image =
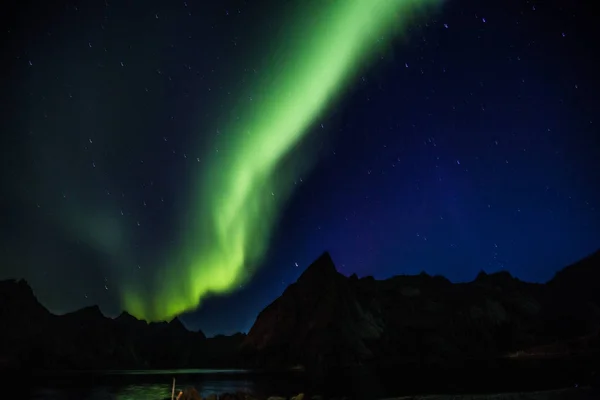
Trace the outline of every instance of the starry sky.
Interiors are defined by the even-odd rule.
[[[479,271],[507,270],[522,280],[544,282],[559,269],[600,248],[600,103],[597,98],[600,54],[591,37],[597,34],[593,14],[578,1],[381,0],[375,9],[372,1],[245,1],[92,1],[12,2],[2,17],[3,59],[2,88],[0,278],[27,278],[43,305],[59,314],[97,303],[107,316],[116,316],[124,309],[146,319],[167,319],[185,310],[181,318],[190,329],[201,329],[208,335],[249,330],[259,311],[275,299],[322,251],[329,250],[340,273],[381,278],[424,271],[458,281],[471,281]]]

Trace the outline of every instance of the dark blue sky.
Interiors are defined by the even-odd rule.
[[[412,27],[406,42],[398,43],[353,81],[343,97],[325,115],[313,135],[321,156],[317,167],[305,178],[286,208],[262,268],[246,286],[232,295],[209,299],[201,309],[183,318],[189,326],[211,334],[249,329],[259,311],[283,291],[322,251],[329,250],[341,273],[384,278],[398,274],[439,273],[454,281],[472,280],[480,269],[490,272],[504,269],[526,281],[547,281],[558,269],[600,248],[600,160],[598,80],[600,54],[591,37],[597,32],[590,12],[577,2],[473,1],[448,1],[441,12]],[[79,249],[76,237],[62,235],[37,213],[37,205],[64,196],[64,169],[81,168],[69,163],[42,178],[34,173],[39,154],[89,164],[83,144],[72,145],[71,138],[102,133],[104,147],[93,159],[109,165],[104,182],[86,180],[84,171],[75,181],[80,182],[79,203],[90,200],[89,207],[115,208],[97,193],[112,189],[160,203],[130,211],[153,220],[155,228],[140,235],[133,246],[141,258],[153,256],[154,250],[170,240],[189,160],[202,155],[190,154],[191,128],[198,120],[209,120],[216,103],[211,94],[235,89],[236,67],[262,51],[257,43],[282,11],[276,2],[226,1],[209,7],[196,2],[139,2],[127,8],[101,2],[22,5],[10,12],[3,37],[8,49],[4,114],[3,159],[5,221],[2,225],[2,277],[26,277],[47,306],[60,312],[97,302],[110,311],[118,308],[118,300],[106,289],[103,262],[93,251]],[[76,97],[79,106],[69,113],[57,106]],[[36,6],[42,20],[31,21],[25,8]],[[44,133],[48,118],[55,130]],[[119,272],[111,271],[110,280],[118,280]]]

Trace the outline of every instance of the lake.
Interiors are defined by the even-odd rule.
[[[203,397],[212,393],[219,394],[227,392],[247,392],[260,399],[275,395],[289,398],[302,392],[308,396],[316,394],[322,395],[326,398],[340,398],[373,400],[380,399],[393,392],[397,394],[400,389],[391,391],[380,382],[376,374],[363,371],[328,374],[326,378],[315,378],[301,372],[267,373],[244,370],[197,370],[106,371],[86,372],[36,373],[26,379],[15,377],[14,380],[28,382],[19,386],[16,398],[32,400],[138,400],[157,400],[170,398],[173,377],[176,381],[176,391],[193,385]],[[394,379],[396,385],[403,380]]]
[[[345,396],[350,399],[376,400],[388,397],[415,394],[450,393],[490,393],[540,390],[589,385],[589,372],[592,368],[579,360],[578,364],[544,361],[491,366],[487,365],[466,365],[461,369],[427,370],[418,370],[411,368],[395,368],[376,371],[356,370],[329,374],[325,377],[315,378],[301,372],[267,373],[245,370],[169,370],[73,372],[33,374],[27,377],[14,377],[20,386],[9,388],[8,392],[19,391],[16,398],[31,400],[159,400],[171,397],[172,378],[176,378],[176,389],[182,389],[187,386],[194,386],[203,397],[209,394],[240,391],[249,393],[258,398],[263,398],[276,395],[288,398],[301,392],[308,395],[319,394],[328,398]]]
[[[173,377],[176,381],[176,390],[193,385],[203,397],[209,394],[240,391],[250,393],[259,398],[277,395],[289,397],[311,388],[312,384],[301,373],[267,374],[244,370],[153,370],[151,371],[106,371],[102,372],[39,374],[32,376],[25,398],[33,400],[102,400],[116,399],[121,400],[155,400],[170,398]]]

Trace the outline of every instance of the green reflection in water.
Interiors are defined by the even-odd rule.
[[[171,394],[171,389],[166,384],[149,384],[145,385],[129,385],[121,388],[116,395],[116,400],[158,400],[170,398]],[[176,393],[178,393],[178,389],[176,387]]]

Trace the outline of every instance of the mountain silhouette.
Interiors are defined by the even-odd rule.
[[[358,365],[399,365],[456,366],[469,360],[493,360],[518,354],[522,357],[534,355],[526,350],[546,346],[547,356],[574,357],[578,354],[598,355],[598,335],[600,324],[600,251],[558,272],[550,282],[542,284],[524,282],[503,271],[490,274],[481,272],[474,281],[466,283],[452,283],[445,278],[424,273],[414,276],[396,276],[381,281],[368,277],[359,279],[356,275],[346,277],[337,272],[329,254],[324,253],[277,299],[262,311],[245,339],[242,347],[244,355],[258,366],[302,366],[324,368]],[[588,347],[578,346],[583,337]]]
[[[506,272],[488,273],[482,272],[470,283],[453,283],[444,277],[425,274],[395,276],[381,281],[370,277],[344,276],[337,271],[329,253],[324,253],[307,268],[299,278],[259,314],[249,333],[208,338],[201,332],[189,332],[177,317],[170,322],[146,323],[125,312],[113,319],[105,317],[96,305],[59,316],[52,314],[38,302],[30,286],[23,280],[0,280],[0,367],[26,369],[105,369],[257,367],[277,369],[295,367],[325,371],[340,367],[371,366],[378,368],[401,367],[456,367],[475,360],[491,363],[507,359],[598,360],[600,345],[600,251],[561,270],[546,284],[523,282]]]
[[[75,370],[181,368],[192,367],[238,367],[238,349],[245,335],[224,336],[217,338],[207,338],[201,331],[195,332],[188,331],[179,319],[175,317],[171,322],[149,323],[139,320],[126,312],[113,319],[104,316],[98,306],[92,306],[59,316],[50,313],[36,298],[31,288],[25,280],[0,280],[0,320],[3,327],[0,331],[0,367],[12,369]]]

